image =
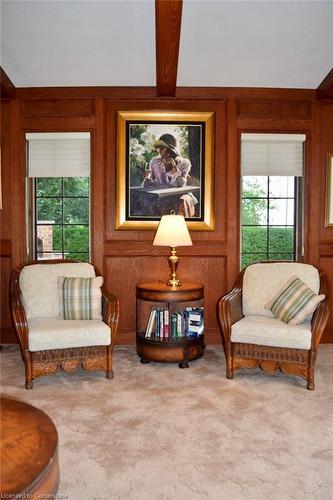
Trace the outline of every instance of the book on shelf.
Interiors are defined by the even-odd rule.
[[[187,307],[184,309],[185,329],[185,334],[189,337],[196,337],[204,333],[204,307]]]
[[[148,338],[150,338],[155,328],[156,318],[157,310],[156,308],[152,308],[149,316],[145,333],[145,337]]]
[[[154,307],[151,308],[147,323],[145,334],[146,338],[153,338],[157,340],[163,340],[178,339],[185,336],[190,337],[196,337],[202,335],[204,332],[204,307],[186,307],[181,311],[174,311],[171,315],[168,307]]]
[[[164,310],[164,330],[163,328],[164,337],[165,339],[169,339],[170,333],[170,327],[169,323],[170,321],[169,314],[169,310],[170,309],[166,308]]]

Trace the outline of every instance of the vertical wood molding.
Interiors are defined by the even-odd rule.
[[[100,273],[104,276],[104,270],[103,266],[104,260],[103,256],[104,252],[105,228],[105,197],[106,195],[105,184],[105,111],[104,100],[101,98],[97,98],[95,104],[95,128],[91,138],[92,155],[91,170],[91,234],[92,256],[93,261]]]
[[[325,176],[321,175],[322,168],[321,167],[322,133],[322,121],[321,117],[322,109],[322,105],[315,101],[312,105],[312,113],[311,134],[309,140],[312,148],[308,148],[308,156],[306,160],[305,185],[305,191],[304,195],[305,201],[305,261],[313,264],[319,266],[319,235],[321,223],[321,211],[320,206],[324,201],[324,197],[319,193],[324,193],[323,186],[323,182],[325,185]]]
[[[25,217],[25,156],[24,137],[21,122],[19,100],[12,100],[12,120],[11,135],[12,139],[11,148],[11,167],[10,171],[11,177],[11,183],[12,207],[11,214],[12,236],[12,246],[13,250],[12,254],[13,268],[25,261],[26,257],[25,252],[26,230]]]
[[[228,164],[227,187],[228,200],[227,207],[228,246],[228,263],[226,271],[227,273],[227,287],[229,291],[232,287],[238,274],[240,267],[239,257],[240,251],[240,160],[240,154],[239,133],[237,121],[237,99],[229,99],[227,103],[227,152]]]
[[[156,36],[156,66],[157,88],[157,96],[164,96],[175,97],[177,76],[180,37],[183,0],[155,0]]]

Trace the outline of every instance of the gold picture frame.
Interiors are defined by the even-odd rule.
[[[173,210],[184,215],[190,230],[214,230],[213,167],[213,148],[214,112],[146,111],[117,111],[117,179],[116,230],[155,230],[161,217]],[[166,160],[161,154],[169,156]]]
[[[327,156],[326,185],[326,193],[325,214],[325,227],[333,227],[333,153],[329,153]]]

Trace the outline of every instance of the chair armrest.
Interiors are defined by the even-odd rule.
[[[103,321],[110,327],[111,331],[111,344],[114,346],[117,333],[119,316],[119,302],[116,296],[113,295],[104,290],[103,289],[102,296],[102,313]]]
[[[311,347],[312,349],[316,350],[319,344],[330,314],[329,301],[329,292],[327,278],[326,274],[322,271],[320,271],[320,288],[319,293],[325,295],[325,299],[318,304],[312,318],[311,325],[312,336]]]
[[[319,344],[325,328],[330,314],[329,306],[329,302],[326,296],[325,299],[319,303],[313,315],[311,323],[312,338],[311,345],[312,349],[317,349]]]
[[[230,342],[231,338],[231,326],[238,321],[243,317],[242,310],[242,290],[234,288],[231,292],[224,296],[219,299],[218,306],[218,317],[221,330],[221,334],[222,334],[225,342]]]
[[[16,268],[12,273],[10,284],[10,306],[12,318],[15,328],[16,333],[19,341],[22,352],[28,348],[28,324],[26,315],[24,307],[21,298],[21,292],[18,279],[19,273]]]

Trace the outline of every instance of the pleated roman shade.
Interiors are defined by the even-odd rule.
[[[79,133],[29,133],[25,135],[28,142],[28,177],[86,177],[90,176],[90,133],[83,132]]]
[[[243,133],[241,136],[241,171],[243,176],[290,176],[301,177],[303,174],[303,144],[306,138],[305,134],[268,134],[262,133],[258,134],[248,133]]]

